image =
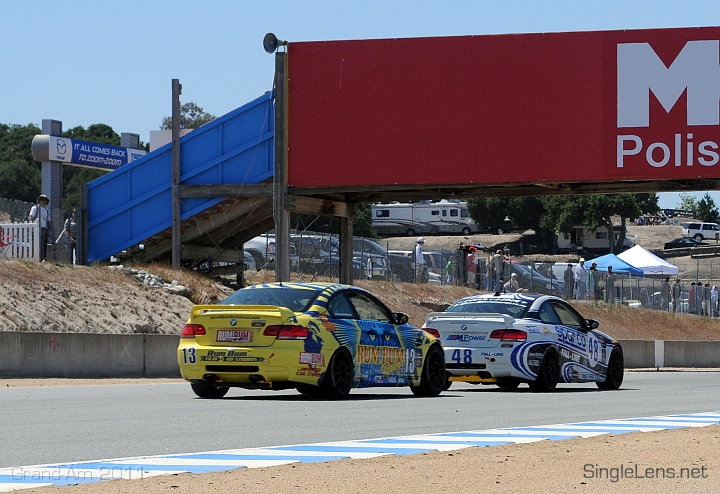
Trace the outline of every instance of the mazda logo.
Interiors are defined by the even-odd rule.
[[[58,140],[57,143],[57,150],[58,154],[65,154],[67,150],[67,148],[66,144],[64,140]]]

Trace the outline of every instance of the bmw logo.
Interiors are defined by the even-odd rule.
[[[234,318],[233,317],[230,321],[230,325],[233,326],[235,326],[237,323],[236,319]]]
[[[465,331],[466,329],[467,331],[467,325],[463,325],[465,324],[461,325],[461,330]]]

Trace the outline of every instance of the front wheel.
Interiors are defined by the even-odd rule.
[[[596,383],[599,389],[618,390],[622,384],[624,377],[624,359],[622,351],[619,347],[615,347],[611,353],[608,365],[606,377],[605,381]]]
[[[704,237],[700,234],[695,234],[693,238],[698,242],[699,242],[703,241]]]
[[[410,228],[406,231],[406,235],[409,237],[415,236],[415,230],[411,228]]]
[[[217,387],[205,382],[201,382],[199,383],[191,383],[191,387],[193,391],[198,397],[208,399],[218,399],[224,397],[227,393],[229,391],[229,387]]]
[[[528,384],[533,391],[544,392],[548,392],[555,389],[559,380],[559,370],[557,354],[551,350],[547,350],[542,361],[535,381]]]
[[[424,359],[420,385],[411,387],[412,392],[417,396],[436,396],[440,394],[446,386],[447,380],[447,376],[445,368],[444,352],[439,345],[433,344],[429,349]]]
[[[353,382],[354,370],[353,360],[349,351],[345,348],[341,346],[332,356],[325,372],[321,388],[324,395],[329,398],[336,399],[346,398],[351,390]]]

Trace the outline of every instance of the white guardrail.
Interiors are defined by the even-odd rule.
[[[35,261],[39,261],[40,244],[39,225],[35,222],[31,223],[18,223],[0,224],[0,259],[21,259]]]

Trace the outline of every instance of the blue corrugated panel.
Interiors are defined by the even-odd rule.
[[[172,173],[171,150],[173,145],[169,144],[88,184],[88,262],[103,260],[172,226],[172,204],[171,187]],[[273,147],[274,124],[271,92],[199,128],[181,138],[181,185],[233,184],[256,184],[273,176]],[[223,197],[214,198],[182,199],[181,204],[181,219],[189,218],[221,201]]]

